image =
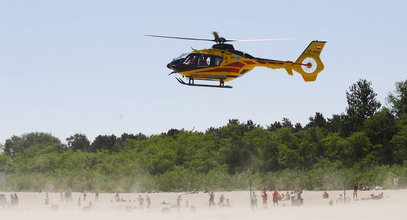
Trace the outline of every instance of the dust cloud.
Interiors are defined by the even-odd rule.
[[[154,220],[190,219],[199,220],[246,220],[251,219],[255,220],[276,219],[311,219],[316,220],[321,219],[367,219],[372,220],[407,219],[406,211],[407,203],[407,190],[376,190],[371,191],[360,191],[356,200],[352,200],[352,191],[347,191],[346,195],[351,199],[347,204],[337,200],[344,191],[328,191],[330,197],[323,200],[321,191],[306,191],[302,192],[303,205],[293,207],[290,200],[284,201],[279,201],[278,207],[273,206],[272,199],[272,192],[268,192],[268,198],[267,208],[263,207],[260,191],[256,191],[258,200],[257,207],[253,210],[250,206],[249,192],[245,191],[223,192],[215,192],[215,206],[209,209],[209,194],[201,192],[193,194],[185,193],[122,193],[117,195],[113,193],[100,193],[97,201],[94,193],[87,192],[85,199],[83,193],[72,193],[72,199],[65,201],[65,197],[58,193],[48,193],[48,200],[45,193],[17,192],[18,203],[11,207],[9,202],[12,192],[0,192],[7,201],[6,206],[0,206],[0,219],[22,219],[60,220],[88,220],[92,219],[105,220],[149,219]],[[218,202],[222,193],[230,202],[230,207],[219,207]],[[151,207],[147,208],[146,196],[151,198]],[[139,198],[143,198],[143,208],[140,208]],[[383,192],[383,198],[371,197],[379,194]],[[177,197],[180,207],[177,206]]]

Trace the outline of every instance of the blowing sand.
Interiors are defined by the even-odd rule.
[[[258,208],[254,210],[250,209],[249,191],[215,192],[215,203],[219,202],[219,197],[223,194],[225,198],[230,200],[230,208],[222,208],[217,205],[214,209],[209,209],[209,194],[201,192],[196,194],[178,193],[124,193],[119,195],[123,202],[115,202],[115,193],[101,193],[97,202],[94,193],[88,193],[84,202],[83,193],[72,193],[72,203],[61,200],[60,193],[48,193],[49,204],[45,204],[46,193],[18,192],[19,201],[18,206],[11,208],[0,208],[0,219],[40,219],[44,220],[67,219],[71,220],[94,219],[112,219],[116,220],[135,219],[152,219],[157,220],[166,219],[192,219],[196,220],[205,219],[231,219],[235,220],[258,219],[364,219],[379,219],[383,220],[398,219],[407,219],[407,190],[379,190],[377,191],[358,191],[358,200],[352,200],[346,204],[335,202],[344,191],[328,191],[330,198],[322,199],[322,191],[304,191],[302,195],[304,202],[302,206],[291,206],[291,201],[279,201],[279,207],[273,207],[271,192],[269,192],[268,208],[263,208],[260,191],[256,191],[258,202]],[[139,206],[137,199],[140,194],[143,199],[148,195],[151,199],[151,207],[147,210],[145,201],[142,210]],[[383,199],[371,199],[371,194],[377,195],[383,191]],[[179,210],[176,206],[178,195],[181,195],[181,206]],[[9,202],[11,192],[5,192],[6,197]],[[347,191],[347,196],[352,199],[352,191]],[[91,202],[91,209],[86,208]],[[195,210],[191,210],[191,206],[195,206]],[[328,204],[332,199],[333,205]],[[188,201],[189,208],[185,207]]]

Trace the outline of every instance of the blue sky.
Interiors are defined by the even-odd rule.
[[[100,134],[142,133],[153,134],[164,132],[171,128],[205,131],[210,126],[218,127],[226,124],[228,119],[251,120],[263,126],[286,117],[294,123],[306,124],[310,116],[320,111],[325,117],[344,112],[346,105],[345,91],[360,78],[371,81],[380,101],[384,104],[386,95],[395,89],[395,82],[407,79],[405,67],[407,47],[407,17],[405,1],[228,1],[166,1],[162,0],[154,1],[56,1],[11,1],[0,0],[0,144],[13,135],[36,131],[49,132],[63,140],[76,133],[84,133],[91,139]],[[210,47],[212,43],[204,42],[149,38],[143,34],[154,34],[206,38],[212,38],[211,31],[218,31],[222,37],[240,39],[292,37],[296,40],[272,42],[242,42],[233,44],[236,48],[255,56],[280,60],[295,60],[312,40],[324,40],[328,41],[321,56],[325,69],[315,82],[305,83],[298,73],[291,77],[283,70],[256,68],[244,76],[229,83],[234,89],[217,89],[181,86],[169,73],[166,64],[173,58],[194,48],[201,49]]]

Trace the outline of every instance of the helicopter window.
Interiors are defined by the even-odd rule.
[[[192,66],[203,67],[217,66],[221,64],[223,58],[216,56],[204,54],[189,54],[189,56],[188,54],[183,62],[184,65]]]
[[[222,58],[220,57],[215,57],[214,61],[214,65],[217,66],[221,64],[222,60]]]
[[[190,54],[192,55],[187,56],[183,64],[188,65],[196,65],[197,61],[197,57],[199,57],[195,54]]]
[[[207,55],[200,55],[199,59],[198,60],[198,66],[205,67],[210,66],[211,62],[211,57]]]

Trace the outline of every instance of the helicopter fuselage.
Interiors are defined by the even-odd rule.
[[[183,55],[175,59],[167,65],[168,68],[186,77],[198,80],[213,80],[226,82],[242,76],[253,69],[254,67],[259,66],[267,67],[275,69],[280,68],[284,68],[284,63],[293,63],[290,61],[282,61],[259,58],[254,57],[248,54],[234,49],[233,45],[229,44],[215,44],[211,49],[193,50],[193,52]]]
[[[289,38],[258,39],[244,40],[236,40],[226,39],[222,37],[216,32],[212,32],[214,39],[201,38],[181,37],[157,35],[146,35],[144,36],[163,38],[187,40],[212,41],[216,43],[209,49],[197,50],[193,49],[193,52],[182,55],[174,59],[166,66],[174,71],[169,74],[178,73],[188,78],[189,82],[185,83],[181,78],[175,77],[181,84],[192,86],[217,87],[222,88],[232,88],[232,86],[226,85],[224,83],[244,75],[255,67],[260,66],[275,69],[285,69],[289,75],[293,75],[293,71],[297,72],[303,77],[304,81],[315,81],[318,74],[325,68],[320,58],[320,54],[326,42],[324,41],[312,41],[300,56],[294,61],[283,61],[258,58],[252,56],[248,54],[234,49],[233,45],[225,43],[228,42],[251,41],[289,40]],[[194,80],[206,80],[219,81],[219,86],[204,84],[195,84]]]

